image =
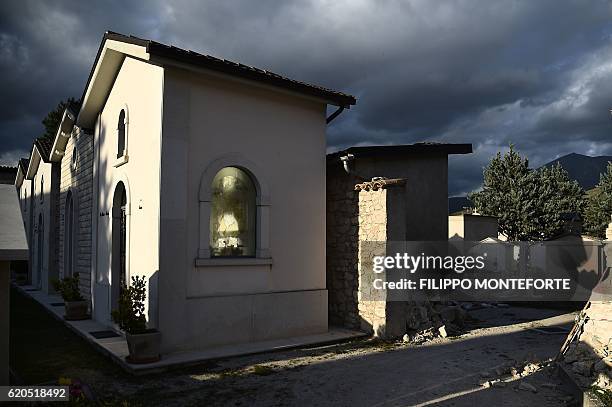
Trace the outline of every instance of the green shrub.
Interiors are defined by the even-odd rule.
[[[125,332],[131,334],[136,334],[146,332],[146,319],[145,312],[146,287],[144,277],[132,276],[132,285],[122,287],[120,293],[118,304],[118,309],[112,311],[111,315],[114,322]]]
[[[60,293],[64,301],[66,302],[83,301],[84,299],[80,292],[79,287],[79,273],[75,273],[73,276],[65,277],[61,280],[55,279],[52,283],[54,290]]]

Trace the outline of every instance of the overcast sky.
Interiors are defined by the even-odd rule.
[[[15,164],[19,157],[27,156],[33,139],[43,134],[42,117],[63,98],[81,95],[103,33],[107,30],[130,34],[267,69],[300,80],[355,94],[358,105],[338,117],[327,130],[329,151],[360,144],[398,144],[422,141],[471,142],[476,153],[450,158],[450,195],[461,195],[480,187],[483,167],[495,152],[506,149],[510,141],[537,166],[571,152],[593,155],[612,155],[612,4],[607,1],[429,1],[295,1],[141,1],[137,2],[31,1],[21,0],[0,2],[0,164]]]

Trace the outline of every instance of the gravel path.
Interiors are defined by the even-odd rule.
[[[563,406],[567,397],[556,378],[541,364],[555,356],[566,335],[537,330],[538,327],[570,327],[575,315],[556,311],[513,307],[472,310],[469,315],[476,319],[461,337],[440,338],[424,344],[388,343],[375,340],[358,340],[348,343],[220,360],[185,369],[138,377],[128,375],[57,321],[38,305],[26,297],[16,294],[11,296],[12,321],[11,364],[21,376],[22,384],[55,384],[60,377],[81,381],[88,393],[103,405],[144,406],[294,406]],[[526,374],[520,377],[511,375],[511,367]],[[39,339],[45,337],[45,347],[38,346]]]
[[[473,311],[473,315],[486,321],[484,325],[497,324],[492,327],[474,327],[470,332],[457,338],[438,339],[423,345],[391,344],[372,341],[359,341],[349,344],[237,358],[220,362],[202,372],[187,372],[163,383],[166,395],[180,395],[181,405],[216,405],[259,406],[279,405],[356,406],[564,406],[569,398],[561,387],[560,383],[542,363],[554,357],[565,338],[565,334],[537,331],[532,328],[548,326],[570,327],[575,315],[552,311],[518,308],[496,309]],[[513,366],[521,373],[527,363],[526,377],[512,377],[510,371]],[[181,382],[177,385],[171,383],[180,378]],[[179,399],[173,398],[175,404]]]

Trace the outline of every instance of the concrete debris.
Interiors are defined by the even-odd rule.
[[[484,388],[490,388],[492,383],[489,381],[485,381],[480,385]]]
[[[411,342],[418,344],[434,339],[435,336],[433,328],[429,328],[424,330],[423,330],[412,335],[410,337]]]
[[[440,327],[439,326],[438,331],[439,333],[442,338],[446,338],[448,335],[445,327],[444,325]]]
[[[540,370],[541,366],[540,364],[534,363],[529,363],[525,365],[523,369],[523,375],[527,375],[535,372],[539,370]]]
[[[402,338],[402,341],[405,343],[410,342],[410,336],[408,334],[404,334]]]
[[[500,380],[496,380],[491,383],[492,387],[499,388],[505,388],[507,384],[506,382]]]
[[[512,367],[511,370],[511,374],[513,378],[517,378],[521,376],[520,375],[518,371],[515,367]]]
[[[607,374],[603,373],[599,373],[595,382],[594,381],[594,385],[603,389],[612,389],[612,380]]]
[[[537,393],[537,391],[536,387],[526,382],[521,382],[518,387],[519,390],[530,391],[534,393]]]

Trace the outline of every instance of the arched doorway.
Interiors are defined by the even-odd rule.
[[[126,217],[127,197],[125,187],[123,182],[119,182],[116,187],[113,198],[112,217],[112,243],[111,266],[111,310],[117,309],[119,296],[123,286],[127,283],[126,262],[126,230],[127,226]]]
[[[42,213],[39,214],[38,225],[37,252],[37,277],[36,286],[40,289],[42,286],[43,261],[44,257],[43,255],[44,247],[44,226],[43,217]]]
[[[63,277],[73,276],[74,272],[74,254],[75,238],[74,230],[75,226],[74,205],[72,193],[69,191],[66,198],[65,210],[64,235],[64,268]]]

